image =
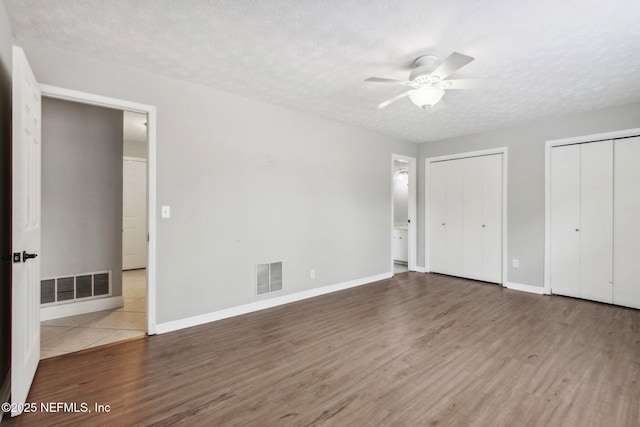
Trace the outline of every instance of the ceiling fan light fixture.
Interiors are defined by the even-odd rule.
[[[445,93],[444,89],[438,87],[432,86],[426,86],[413,91],[409,96],[410,100],[417,106],[425,110],[429,109],[439,102]]]

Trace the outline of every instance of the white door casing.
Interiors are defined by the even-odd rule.
[[[142,268],[146,268],[147,257],[146,194],[146,161],[142,159],[125,158],[123,162],[123,237],[122,235],[123,270],[128,270]]]
[[[12,416],[21,414],[20,405],[26,402],[27,396],[40,359],[40,260],[36,255],[40,253],[41,243],[41,101],[41,92],[22,48],[13,46],[12,151],[12,253],[20,256],[20,263],[15,258],[12,267],[12,338],[11,361],[11,386]],[[27,254],[36,254],[35,258],[25,259]]]

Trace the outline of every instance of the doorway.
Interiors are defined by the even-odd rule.
[[[42,104],[42,225],[41,304],[41,359],[60,355],[126,339],[144,337],[146,330],[146,277],[147,247],[146,204],[146,115],[56,99],[44,98]],[[129,157],[124,154],[134,154],[141,157]]]
[[[416,196],[416,158],[393,154],[391,172],[392,181],[391,240],[391,270],[393,274],[397,274],[409,271],[416,271]]]
[[[119,110],[127,110],[147,114],[147,145],[148,153],[147,176],[147,203],[148,253],[146,286],[147,296],[146,330],[149,335],[156,334],[156,245],[155,241],[156,223],[156,107],[37,83],[24,51],[19,47],[13,46],[12,87],[12,178],[11,187],[12,209],[11,236],[12,250],[11,373],[11,402],[17,408],[10,413],[15,416],[21,413],[39,363],[41,335],[40,279],[41,225],[40,205],[41,201],[41,146],[40,142],[41,96]],[[99,275],[99,282],[104,285],[104,272],[93,272]],[[87,301],[84,305],[90,312],[94,301]],[[91,283],[95,292],[96,277],[92,277]]]

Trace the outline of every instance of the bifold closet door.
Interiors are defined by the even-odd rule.
[[[463,246],[464,256],[463,270],[458,272],[458,274],[468,278],[479,280],[484,280],[483,275],[483,228],[483,171],[484,157],[474,157],[458,160],[462,166],[464,179],[464,202],[463,206],[464,224],[464,242]]]
[[[550,276],[553,293],[567,296],[580,297],[580,178],[581,174],[580,157],[580,145],[569,145],[551,148],[551,207]]]
[[[614,201],[614,274],[613,303],[636,308],[640,308],[640,167],[640,137],[615,140],[614,145],[615,158]]]
[[[429,265],[429,271],[446,274],[446,199],[447,189],[446,185],[447,169],[447,162],[435,162],[430,164],[429,187]]]
[[[446,217],[445,221],[446,245],[446,266],[445,273],[459,276],[464,275],[464,168],[468,164],[467,159],[460,159],[446,162]]]
[[[502,195],[503,184],[502,180],[503,154],[499,154],[480,157],[482,164],[482,211],[481,240],[482,244],[481,255],[482,274],[480,280],[496,283],[502,283]]]
[[[581,152],[580,227],[580,297],[591,300],[611,303],[613,298],[613,176],[613,141],[599,141],[580,145]]]

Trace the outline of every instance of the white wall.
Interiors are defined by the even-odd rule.
[[[507,215],[508,235],[507,248],[509,260],[507,278],[509,282],[542,287],[544,270],[544,146],[546,140],[640,127],[640,104],[632,104],[623,106],[540,121],[500,130],[474,135],[421,144],[419,148],[418,171],[418,181],[421,185],[418,191],[418,215],[421,220],[418,224],[418,262],[424,266],[424,246],[425,242],[424,227],[424,158],[504,146],[508,147],[508,198]],[[513,268],[510,261],[519,258],[519,268]]]
[[[285,294],[389,272],[391,179],[389,164],[392,153],[416,157],[417,144],[205,87],[42,45],[21,41],[39,82],[157,106],[158,110],[158,144],[157,149],[158,205],[171,205],[172,219],[158,221],[158,254],[157,307],[159,324]],[[254,280],[255,262],[283,261],[284,290],[278,294],[256,297]],[[316,279],[309,279],[310,268],[317,271]]]
[[[115,110],[42,97],[42,225],[41,278],[108,270],[112,270],[112,296],[122,295],[122,255],[123,131],[122,112]]]

